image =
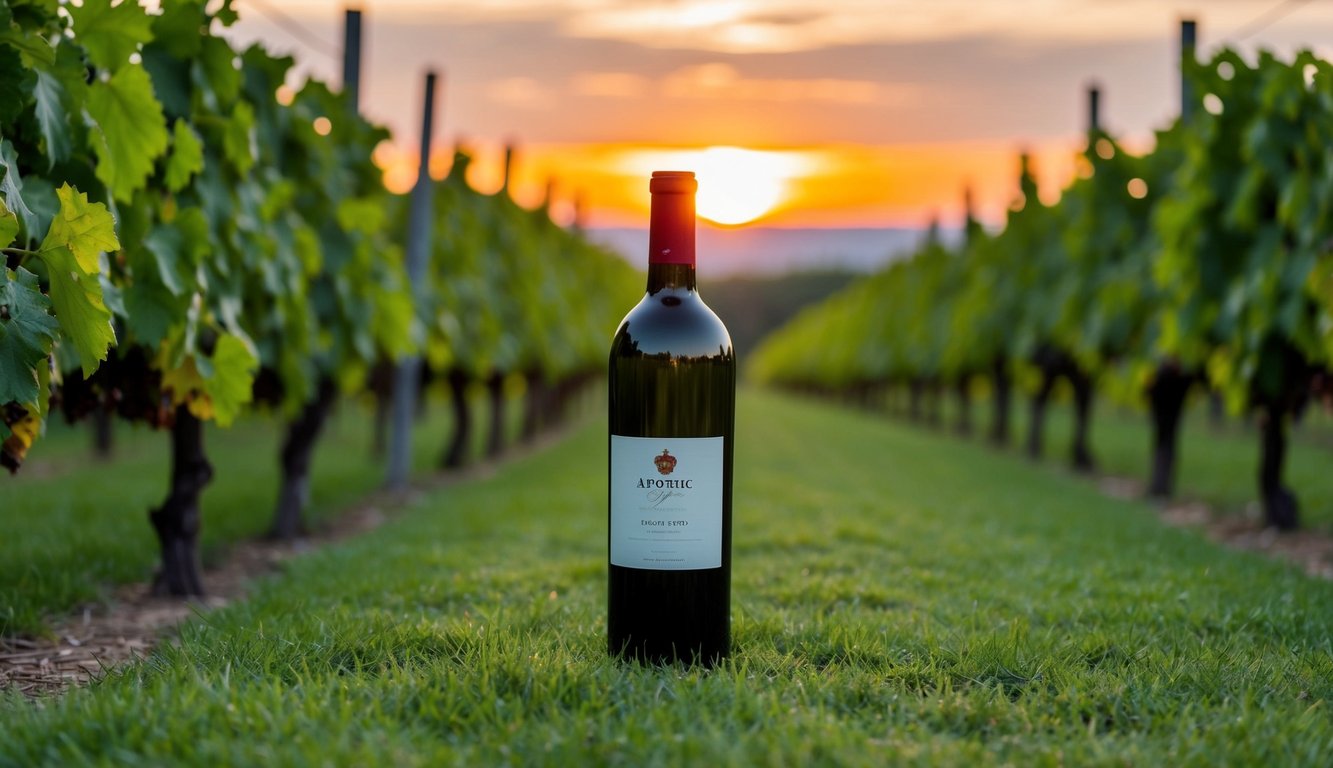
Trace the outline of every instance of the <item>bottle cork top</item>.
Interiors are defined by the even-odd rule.
[[[655,171],[650,181],[652,200],[650,212],[649,264],[682,264],[693,266],[695,262],[695,195],[698,185],[693,172],[683,171]]]
[[[650,192],[654,194],[663,193],[669,194],[692,193],[697,192],[698,184],[692,171],[653,171],[650,183]]]

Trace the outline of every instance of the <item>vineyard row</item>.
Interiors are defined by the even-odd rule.
[[[1054,206],[1041,203],[1026,157],[1022,159],[1019,193],[1003,229],[992,236],[969,217],[963,246],[950,249],[935,241],[802,314],[769,338],[756,353],[749,369],[758,379],[793,388],[874,400],[891,387],[906,390],[910,410],[945,391],[955,392],[966,423],[974,387],[988,388],[996,404],[989,437],[1001,444],[1009,441],[1009,414],[1016,384],[1030,392],[1032,413],[1028,450],[1040,454],[1043,416],[1056,382],[1068,382],[1077,415],[1072,461],[1081,470],[1093,467],[1087,425],[1098,385],[1117,399],[1147,404],[1154,424],[1149,493],[1165,497],[1172,493],[1180,419],[1190,388],[1207,387],[1235,412],[1251,409],[1261,427],[1260,497],[1269,523],[1286,529],[1298,525],[1297,496],[1281,482],[1288,426],[1313,397],[1329,397],[1333,346],[1333,66],[1304,51],[1287,62],[1262,51],[1252,63],[1228,49],[1201,63],[1190,46],[1182,46],[1183,103],[1182,116],[1158,134],[1151,153],[1132,155],[1092,119],[1078,174]]]

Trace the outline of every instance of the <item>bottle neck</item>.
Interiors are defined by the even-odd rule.
[[[647,293],[654,294],[664,290],[683,290],[693,292],[697,290],[695,264],[691,264],[654,262],[650,261],[647,280]]]
[[[697,183],[692,173],[684,172],[654,171],[650,184],[651,199],[649,245],[648,292],[652,294],[667,289],[694,291],[696,287],[695,274],[695,198]]]

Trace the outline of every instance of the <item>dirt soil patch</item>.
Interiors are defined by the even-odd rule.
[[[1264,523],[1261,510],[1256,503],[1249,504],[1243,514],[1224,514],[1204,503],[1193,500],[1178,500],[1161,503],[1158,507],[1161,520],[1175,527],[1195,529],[1213,541],[1235,549],[1260,553],[1292,563],[1311,576],[1333,580],[1333,537],[1320,531],[1301,529],[1293,531],[1281,531]],[[1104,477],[1097,482],[1104,493],[1120,498],[1142,499],[1145,495],[1144,485],[1136,479],[1120,477]]]

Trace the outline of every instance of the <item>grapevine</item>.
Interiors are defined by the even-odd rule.
[[[1028,451],[1039,454],[1041,413],[1056,377],[1069,379],[1075,398],[1077,420],[1073,458],[1076,466],[1091,466],[1086,427],[1094,382],[1100,382],[1115,396],[1149,402],[1154,415],[1153,493],[1169,492],[1181,406],[1191,381],[1199,380],[1224,393],[1232,411],[1253,410],[1263,426],[1260,493],[1269,523],[1290,528],[1298,521],[1295,494],[1280,483],[1287,428],[1333,363],[1333,245],[1329,213],[1333,205],[1333,67],[1306,51],[1286,63],[1263,51],[1253,63],[1226,49],[1207,62],[1184,64],[1197,104],[1190,114],[1159,133],[1154,151],[1136,157],[1099,129],[1090,132],[1079,175],[1053,207],[1041,205],[1024,162],[1018,200],[1002,232],[971,237],[955,254],[930,246],[808,311],[774,334],[756,354],[750,369],[761,381],[841,393],[906,384],[913,414],[921,385],[952,377],[966,393],[973,378],[987,375],[997,398],[992,438],[1006,443],[1009,379],[1023,381],[1034,396]],[[828,349],[821,339],[844,338],[855,354]]]

